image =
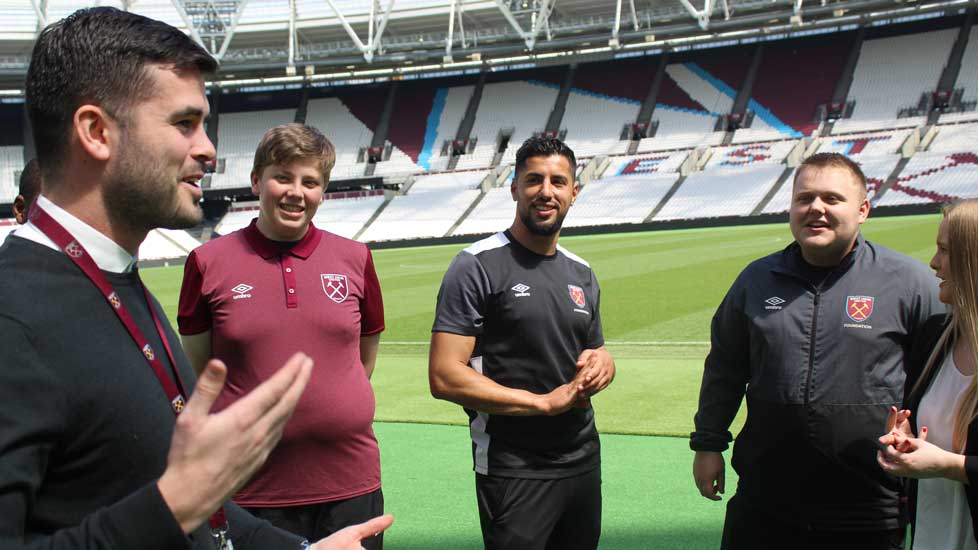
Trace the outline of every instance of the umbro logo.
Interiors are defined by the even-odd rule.
[[[770,310],[780,310],[782,309],[781,305],[787,301],[777,296],[772,296],[764,301],[769,305],[764,308]]]
[[[522,283],[518,283],[510,289],[515,292],[514,297],[521,297],[530,296],[530,292],[526,292],[531,288],[529,286]]]
[[[247,292],[255,288],[251,286],[243,283],[241,283],[230,289],[236,294],[232,299],[238,300],[236,299],[250,298],[253,296]]]

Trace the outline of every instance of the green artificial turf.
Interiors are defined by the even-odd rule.
[[[600,548],[617,550],[703,550],[718,548],[725,502],[711,502],[699,496],[689,476],[691,455],[684,440],[672,438],[602,435],[603,531]],[[475,497],[468,430],[462,427],[409,424],[377,423],[375,429],[381,449],[386,509],[395,515],[395,524],[385,536],[385,548],[392,550],[428,550],[432,549],[477,550],[482,548]],[[733,480],[733,472],[728,472],[728,480]]]

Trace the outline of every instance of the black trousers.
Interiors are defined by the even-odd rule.
[[[904,550],[906,529],[899,529],[868,531],[813,530],[806,526],[787,523],[748,505],[735,495],[728,502],[720,550]]]
[[[530,479],[508,478],[476,474],[476,489],[485,550],[593,550],[597,548],[601,529],[601,474],[599,468],[584,474],[564,479]]]
[[[384,502],[382,490],[379,489],[371,493],[348,499],[309,505],[271,508],[246,508],[250,513],[276,526],[306,538],[312,544],[345,527],[363,522],[383,514]],[[362,541],[362,546],[368,550],[383,550],[383,533],[379,535]]]

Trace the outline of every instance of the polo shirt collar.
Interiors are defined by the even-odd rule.
[[[71,235],[89,254],[101,270],[112,273],[128,273],[132,271],[137,259],[111,239],[73,215],[53,203],[43,195],[39,195],[33,207],[42,209],[67,230]],[[31,221],[16,230],[15,235],[60,251],[60,248],[35,225]]]
[[[257,227],[257,217],[244,230],[244,236],[249,245],[263,258],[267,260],[287,253],[302,259],[307,259],[317,247],[322,237],[322,233],[310,222],[309,227],[304,237],[291,248],[283,251],[279,243],[266,237]]]

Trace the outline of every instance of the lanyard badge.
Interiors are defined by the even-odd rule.
[[[140,284],[151,316],[172,368],[171,372],[166,368],[135,322],[122,300],[105,275],[82,245],[60,224],[39,206],[35,204],[30,213],[31,222],[45,235],[53,241],[99,290],[136,345],[141,351],[164,391],[175,415],[179,415],[186,406],[186,393],[182,382],[176,369],[176,363],[165,331],[154,308],[148,291],[140,279]],[[228,525],[222,506],[208,519],[212,534],[220,550],[233,550],[233,545],[228,536]]]

